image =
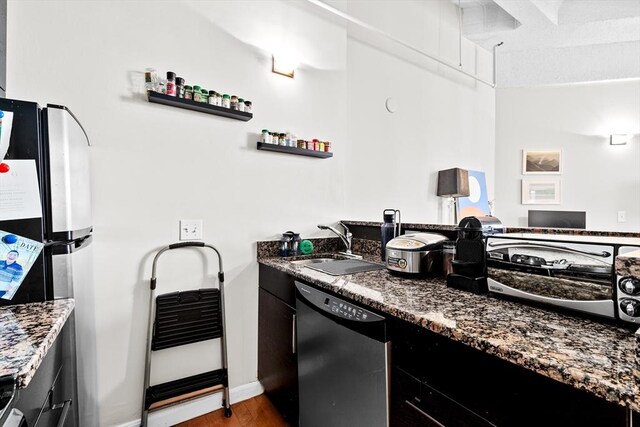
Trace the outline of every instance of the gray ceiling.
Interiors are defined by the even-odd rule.
[[[504,42],[498,53],[498,86],[520,86],[605,80],[627,78],[640,78],[640,0],[460,0],[464,36],[486,49],[491,49],[495,43]],[[459,0],[450,0],[457,5]]]

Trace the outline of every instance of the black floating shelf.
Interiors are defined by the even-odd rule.
[[[157,103],[190,110],[216,115],[243,121],[248,121],[253,118],[253,114],[230,109],[186,99],[172,96],[152,91],[148,91],[148,101],[152,103]]]
[[[305,149],[294,147],[283,146],[271,144],[261,143],[263,142],[257,142],[257,149],[260,150],[271,151],[283,153],[313,157],[322,158],[328,158],[333,157],[333,153],[329,152],[324,152]]]

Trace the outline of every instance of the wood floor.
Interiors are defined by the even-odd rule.
[[[219,426],[238,427],[287,427],[289,426],[266,396],[263,394],[252,398],[232,405],[232,417],[225,418],[223,409],[212,412],[177,425],[177,427],[215,427]]]

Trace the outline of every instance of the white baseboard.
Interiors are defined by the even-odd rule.
[[[222,402],[222,393],[215,393],[217,394],[207,396],[152,412],[149,414],[148,427],[168,427],[216,410],[221,408]],[[230,402],[234,404],[262,394],[265,391],[259,381],[246,384],[230,389]],[[121,424],[115,427],[139,427],[142,420],[139,419]]]

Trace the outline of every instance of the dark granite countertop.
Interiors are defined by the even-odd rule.
[[[259,244],[259,262],[360,303],[427,329],[577,388],[589,391],[609,401],[640,411],[640,374],[636,357],[640,357],[639,346],[633,330],[550,311],[522,304],[447,288],[443,279],[418,280],[394,276],[385,270],[342,276],[332,276],[294,264],[287,260],[268,256]],[[369,260],[380,262],[374,255]]]
[[[62,329],[67,319],[74,308],[76,302],[72,299],[62,299],[46,302],[9,306],[0,308],[0,376],[15,374],[18,388],[27,387],[48,351]]]
[[[504,232],[513,233],[555,234],[583,236],[621,237],[640,238],[640,233],[636,232],[604,231],[578,229],[560,228],[532,227],[517,227],[504,225]],[[458,225],[444,224],[403,223],[401,228],[405,230],[446,231],[455,231]],[[341,222],[349,226],[381,227],[382,222],[372,221],[342,220]]]

